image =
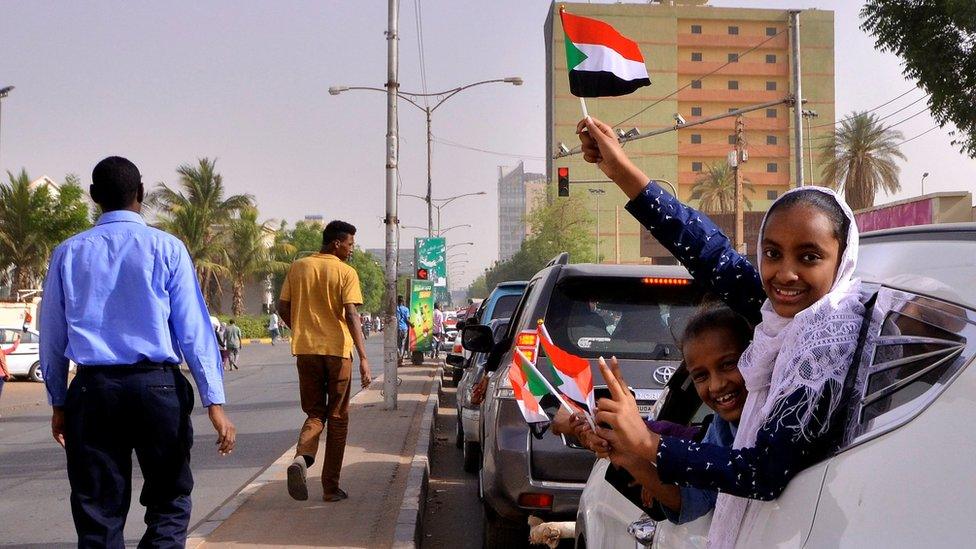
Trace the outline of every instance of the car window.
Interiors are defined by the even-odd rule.
[[[685,283],[679,285],[654,283],[641,278],[575,276],[563,279],[555,286],[545,317],[545,324],[555,343],[573,354],[590,358],[613,355],[623,358],[679,360],[681,355],[676,342],[688,319],[702,301],[703,293],[697,285]]]
[[[976,307],[976,285],[971,283],[976,277],[976,249],[972,240],[953,240],[935,235],[910,235],[916,239],[897,238],[891,237],[865,239],[860,247],[857,274],[863,280],[880,283],[890,282],[892,286],[899,287],[897,280],[909,274],[927,279],[927,283],[933,286],[936,298],[946,290],[954,295],[952,300],[971,307]],[[906,290],[923,291],[919,288],[909,286]]]
[[[14,343],[16,340],[16,335],[21,332],[15,330],[7,329],[0,329],[0,344],[7,346]]]
[[[868,332],[874,334],[865,346],[857,374],[858,397],[853,402],[854,409],[845,438],[846,444],[853,444],[900,426],[922,411],[947,387],[976,352],[976,312],[952,303],[887,288],[880,288]]]
[[[23,343],[29,343],[34,344],[39,342],[38,336],[31,332],[25,332],[20,334],[22,338],[21,341]]]
[[[521,294],[509,294],[500,297],[496,302],[491,314],[491,318],[484,319],[484,323],[499,318],[507,318],[511,317],[519,301]]]

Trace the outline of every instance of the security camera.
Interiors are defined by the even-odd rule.
[[[616,128],[615,131],[616,135],[621,139],[625,137],[625,131],[620,128]]]
[[[568,154],[570,150],[564,143],[560,142],[559,144],[558,142],[558,148],[561,154]]]
[[[678,113],[674,113],[673,117],[677,125],[684,125],[686,124],[686,120]]]
[[[623,135],[624,138],[632,138],[636,137],[640,135],[640,130],[639,132],[638,128],[634,127],[629,130],[625,133]]]

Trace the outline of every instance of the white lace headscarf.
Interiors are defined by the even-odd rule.
[[[783,317],[777,314],[767,298],[761,309],[762,321],[756,328],[753,341],[740,358],[739,365],[748,393],[733,445],[735,449],[754,447],[759,429],[768,421],[775,421],[802,410],[799,429],[793,436],[810,439],[824,434],[830,425],[814,418],[813,413],[823,394],[829,395],[828,417],[832,417],[840,404],[845,377],[854,355],[864,308],[860,301],[860,282],[853,277],[858,254],[858,232],[852,210],[831,189],[808,186],[787,191],[779,200],[797,192],[822,192],[835,200],[850,221],[846,244],[831,288],[828,293],[792,318]],[[709,547],[724,549],[735,547],[738,534],[750,532],[755,526],[760,501],[720,493],[709,533]],[[786,407],[785,398],[801,390],[806,396],[801,403]],[[769,216],[767,212],[760,230],[758,252],[760,271],[763,259],[762,239]]]

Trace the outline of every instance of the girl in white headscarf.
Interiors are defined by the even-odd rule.
[[[805,187],[786,192],[768,211],[759,234],[759,275],[767,296],[753,342],[742,356],[739,364],[749,395],[725,395],[726,400],[745,398],[745,404],[732,449],[648,433],[618,371],[601,366],[614,398],[600,400],[597,421],[613,428],[596,430],[609,444],[612,452],[633,452],[657,466],[661,481],[721,491],[709,534],[710,547],[734,548],[738,536],[756,526],[757,501],[777,498],[795,473],[825,457],[837,441],[842,425],[838,414],[845,377],[853,359],[864,311],[860,300],[859,283],[853,276],[858,251],[858,235],[852,212],[831,190],[817,187]]]

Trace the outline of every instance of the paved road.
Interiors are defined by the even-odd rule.
[[[216,438],[205,411],[198,403],[193,415],[195,438],[192,460],[195,483],[191,528],[294,445],[303,416],[299,407],[297,375],[287,344],[246,346],[241,353],[241,370],[227,373],[224,387],[228,398],[227,412],[238,429],[237,448],[231,456],[220,457],[214,447]],[[0,403],[0,546],[37,547],[73,547],[76,540],[68,502],[69,490],[63,452],[50,437],[50,411],[42,384],[23,382],[6,383]],[[137,502],[142,480],[134,459],[133,500],[125,529],[127,544],[136,545],[144,530],[143,509]],[[382,336],[376,333],[367,341],[367,350],[374,376],[382,372]],[[359,389],[358,367],[354,366],[353,392]]]

